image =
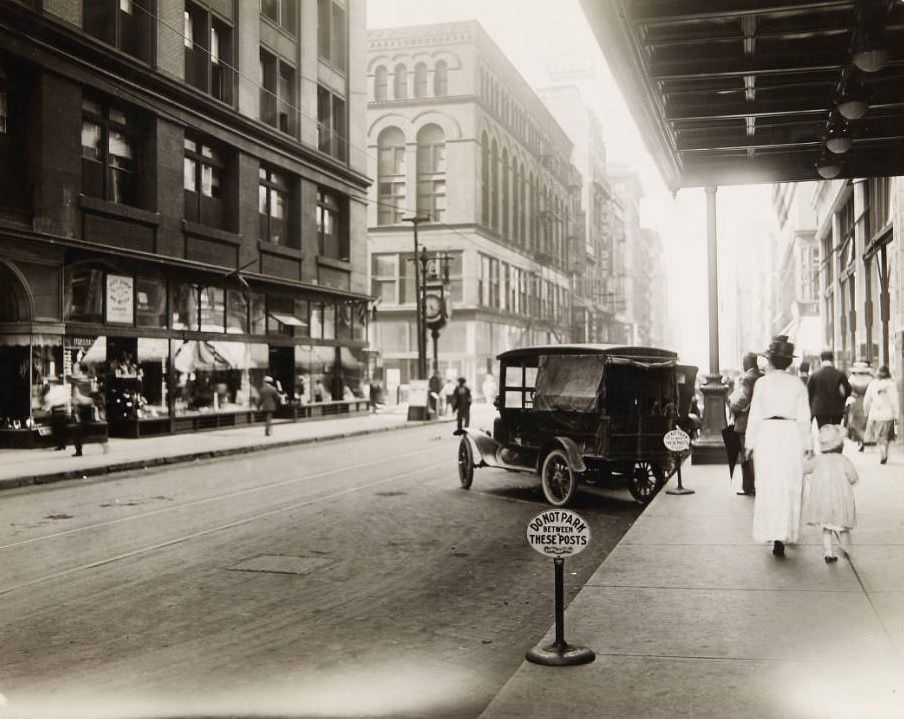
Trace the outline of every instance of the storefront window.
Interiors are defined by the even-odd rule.
[[[208,341],[191,340],[180,343],[174,350],[173,363],[175,377],[174,396],[175,416],[182,416],[218,412],[243,411],[256,407],[259,386],[268,369],[268,347],[264,344],[227,341]]]
[[[360,303],[354,307],[353,322],[353,326],[352,339],[358,341],[363,341],[367,339],[367,329],[368,311],[366,303]]]
[[[336,314],[336,337],[340,340],[348,340],[352,339],[353,307],[349,303],[338,306]]]
[[[363,393],[361,387],[366,361],[363,352],[359,349],[353,349],[342,346],[339,350],[339,369],[343,390],[343,399],[349,400],[357,398],[363,398]]]
[[[209,287],[200,288],[200,327],[203,332],[225,332],[225,291],[220,287]]]
[[[136,325],[146,327],[164,327],[166,314],[166,286],[164,281],[154,278],[136,277]]]
[[[168,416],[168,399],[167,380],[169,361],[169,340],[158,338],[137,338],[137,356],[139,368],[139,373],[137,414],[139,419],[155,418]]]
[[[66,318],[71,321],[94,322],[103,322],[104,282],[104,274],[102,270],[83,267],[76,267],[66,273]]]
[[[323,306],[323,339],[336,339],[336,309],[335,305],[327,304]]]
[[[314,403],[334,400],[334,393],[337,378],[336,365],[336,348],[297,345],[295,349],[296,383],[296,392],[302,396],[302,401],[306,403]],[[341,398],[341,387],[338,395],[336,399]]]
[[[47,391],[56,388],[63,388],[62,392],[68,395],[70,388],[65,384],[63,376],[63,353],[61,344],[53,344],[49,343],[40,345],[33,344],[31,354],[31,406],[35,417],[44,417],[50,412],[45,409],[44,397]]]
[[[250,334],[261,335],[266,334],[266,319],[265,298],[262,293],[248,293],[248,297],[250,320]]]
[[[310,312],[309,301],[295,298],[294,303],[294,316],[304,324],[294,328],[294,337],[310,337],[310,320],[309,316]]]
[[[230,334],[243,334],[248,332],[248,303],[245,294],[236,290],[227,290],[226,295],[226,308],[227,312],[226,321],[226,332]]]
[[[198,305],[198,286],[188,283],[180,283],[173,286],[172,316],[171,325],[173,329],[194,330],[199,330]]]

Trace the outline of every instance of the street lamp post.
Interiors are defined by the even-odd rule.
[[[419,379],[426,379],[426,339],[423,300],[424,302],[423,284],[421,280],[421,274],[418,237],[418,227],[420,223],[427,222],[431,219],[423,214],[401,218],[406,222],[411,222],[413,227],[414,241],[415,298],[416,310],[417,342],[417,371]],[[424,265],[426,265],[426,254],[424,250]]]

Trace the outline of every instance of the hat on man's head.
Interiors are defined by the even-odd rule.
[[[274,380],[271,376],[267,375],[268,376],[264,376],[263,381],[266,383],[270,384],[274,384]]]
[[[832,424],[826,424],[819,429],[818,438],[820,448],[822,452],[832,452],[842,447],[844,443],[844,435],[840,426]]]
[[[793,358],[795,346],[789,340],[787,335],[776,335],[772,340],[768,348],[765,353],[768,358],[777,357]]]
[[[467,380],[466,379],[465,377],[460,377],[459,376],[458,381],[461,384],[465,384]]]

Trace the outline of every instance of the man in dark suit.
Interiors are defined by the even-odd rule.
[[[750,352],[743,357],[742,364],[745,373],[738,378],[736,388],[729,398],[729,406],[734,417],[735,431],[739,435],[742,479],[742,489],[737,494],[755,495],[755,479],[753,461],[752,457],[747,457],[745,450],[745,440],[748,416],[755,384],[762,374],[758,369],[756,353]]]
[[[833,351],[827,350],[820,353],[821,365],[810,377],[807,384],[811,413],[816,419],[819,427],[828,424],[840,425],[844,416],[845,402],[852,390],[845,373],[833,366]]]

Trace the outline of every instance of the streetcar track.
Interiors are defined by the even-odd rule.
[[[434,447],[398,454],[379,460],[359,463],[308,474],[252,487],[247,487],[229,492],[130,515],[27,539],[0,546],[0,551],[20,547],[39,542],[71,535],[81,532],[115,525],[134,520],[146,518],[170,512],[178,511],[218,501],[307,481],[342,472],[356,470],[392,462],[398,459],[436,451]]]
[[[96,568],[141,555],[167,548],[222,531],[249,524],[258,520],[313,505],[325,501],[338,498],[359,491],[390,483],[426,470],[447,466],[447,461],[428,465],[381,480],[348,488],[329,494],[269,510],[257,514],[154,544],[109,557],[62,570],[9,587],[0,589],[0,597],[15,591],[56,579],[62,578],[78,572]],[[368,463],[361,466],[368,466],[373,463]]]

